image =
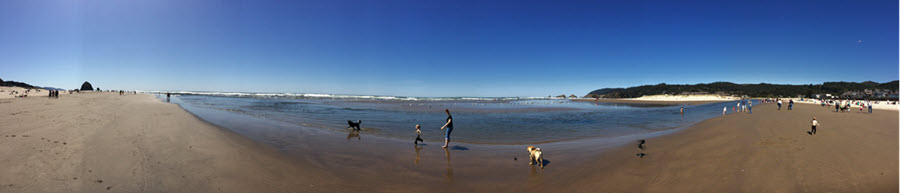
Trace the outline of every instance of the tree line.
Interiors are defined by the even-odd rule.
[[[826,82],[822,84],[795,85],[773,84],[764,83],[756,84],[738,84],[727,82],[717,82],[704,84],[682,85],[674,84],[672,85],[663,83],[655,85],[647,85],[625,88],[606,88],[595,90],[584,96],[586,98],[634,98],[646,95],[658,95],[667,94],[671,95],[694,94],[712,94],[742,96],[759,97],[812,97],[816,94],[830,94],[838,97],[846,92],[863,92],[864,90],[885,91],[895,95],[900,85],[896,79],[895,81],[880,83],[869,81],[859,83],[853,82]]]

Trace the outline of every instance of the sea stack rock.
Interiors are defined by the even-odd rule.
[[[80,89],[82,91],[92,91],[93,89],[92,85],[89,82],[85,81],[82,85]]]

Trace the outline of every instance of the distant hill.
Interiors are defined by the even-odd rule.
[[[40,87],[47,90],[59,90],[66,91],[67,89],[60,88],[50,87]]]
[[[66,90],[66,89],[50,87],[46,87],[34,86],[26,83],[13,81],[5,81],[1,79],[0,80],[0,86],[11,87],[20,87],[30,89],[37,89],[56,90]]]
[[[647,85],[625,88],[606,88],[595,90],[584,96],[586,98],[631,98],[640,97],[646,95],[654,95],[667,94],[672,95],[695,94],[711,94],[760,97],[793,97],[800,96],[809,97],[817,94],[848,95],[852,94],[862,96],[866,90],[870,91],[869,96],[880,94],[896,94],[900,84],[897,80],[885,83],[878,83],[869,81],[860,83],[850,82],[826,82],[822,84],[796,85],[769,84],[765,83],[755,84],[738,84],[727,82],[717,82],[705,84],[681,85],[670,85],[663,83],[656,85]]]
[[[13,87],[19,87],[31,89],[32,88],[39,88],[32,85],[20,82],[12,81],[3,81],[1,78],[0,80],[0,86]]]

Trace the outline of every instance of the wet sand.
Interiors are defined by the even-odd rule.
[[[875,114],[857,113],[838,113],[813,105],[797,104],[794,111],[776,111],[773,104],[754,106],[754,114],[737,113],[711,119],[669,135],[647,138],[645,158],[637,158],[636,136],[619,138],[625,145],[609,140],[586,139],[535,145],[544,150],[546,169],[528,165],[525,145],[491,145],[451,143],[451,149],[440,149],[442,142],[429,142],[414,147],[412,129],[409,141],[361,135],[350,130],[340,133],[292,125],[268,126],[240,125],[253,118],[221,120],[219,124],[236,127],[232,129],[219,128],[201,120],[173,104],[163,103],[149,95],[119,96],[115,94],[98,93],[73,95],[57,100],[42,98],[1,100],[0,105],[0,134],[21,136],[3,138],[0,148],[0,174],[0,192],[99,192],[108,191],[131,192],[465,192],[898,192],[898,112],[875,110]],[[808,135],[810,116],[817,116],[822,125],[817,135]],[[51,141],[64,141],[63,145]]]
[[[600,161],[587,163],[583,168],[594,168],[594,172],[587,172],[573,182],[559,184],[573,186],[572,192],[602,191],[607,192],[898,192],[898,111],[875,110],[874,114],[862,113],[837,113],[830,109],[815,105],[797,104],[792,112],[782,108],[779,112],[773,103],[753,107],[754,114],[737,113],[707,120],[671,135],[646,140],[645,158],[622,159],[617,157],[637,153],[637,147],[628,147],[605,153]],[[809,135],[810,121],[814,115],[821,124],[816,135]]]
[[[327,173],[314,169],[299,168],[295,161],[285,158],[275,150],[201,121],[176,105],[164,103],[147,94],[121,96],[116,93],[86,92],[62,96],[58,99],[35,97],[0,100],[0,175],[0,192],[286,192],[312,192],[321,191],[313,183],[317,181],[334,182],[326,176],[316,176]],[[342,191],[339,187],[327,191]]]

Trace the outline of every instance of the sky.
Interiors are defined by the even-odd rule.
[[[0,79],[25,82],[33,85],[76,89],[86,80],[100,89],[322,93],[435,97],[462,96],[502,97],[571,94],[582,96],[595,89],[664,83],[673,84],[691,84],[721,81],[740,83],[816,84],[828,81],[893,81],[900,77],[898,58],[898,1],[521,1],[325,0],[268,1],[214,0],[171,1],[165,0],[55,1],[0,0]]]

